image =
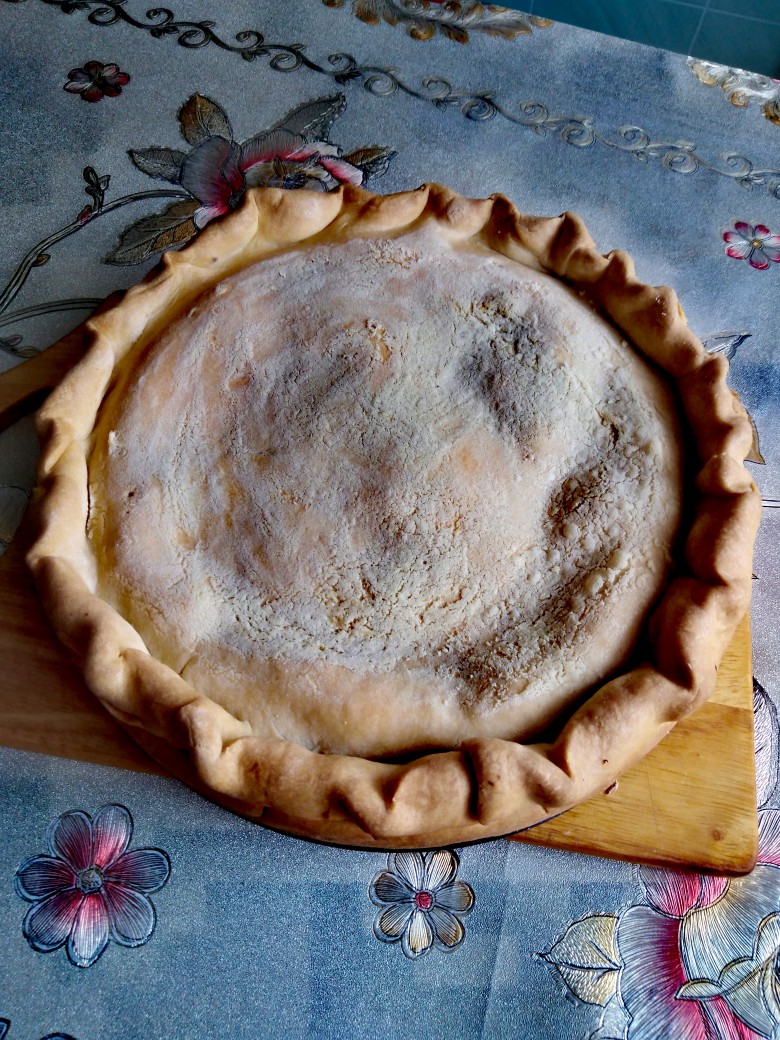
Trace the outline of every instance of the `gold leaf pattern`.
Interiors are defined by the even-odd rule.
[[[776,125],[780,126],[780,81],[760,74],[693,58],[688,58],[687,65],[700,82],[708,86],[719,86],[731,104],[738,108],[746,108],[754,101],[764,101],[762,112],[768,120]]]
[[[530,35],[534,29],[548,28],[553,24],[552,20],[539,16],[526,14],[494,4],[484,4],[476,0],[446,0],[442,4],[431,0],[351,0],[353,15],[368,25],[378,25],[382,21],[392,26],[403,25],[411,38],[422,41],[431,39],[438,32],[461,45],[469,42],[469,32],[478,32],[511,40],[521,35]],[[346,0],[322,0],[326,7],[339,8],[345,6]]]
[[[618,916],[607,914],[597,914],[588,916],[569,925],[565,933],[542,958],[556,970],[574,996],[586,1003],[604,1006],[616,992],[620,961],[615,939]]]

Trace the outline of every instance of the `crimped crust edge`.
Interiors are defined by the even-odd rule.
[[[557,218],[525,217],[503,196],[469,200],[439,185],[425,185],[416,191],[381,197],[350,186],[329,194],[260,189],[248,192],[239,211],[208,228],[182,252],[165,254],[160,266],[116,305],[88,322],[91,349],[40,410],[38,421],[42,450],[36,499],[37,531],[27,559],[55,631],[77,660],[92,691],[156,758],[191,785],[242,814],[299,836],[364,847],[431,847],[503,835],[542,821],[604,790],[712,693],[719,661],[750,601],[752,548],[760,514],[760,496],[743,463],[753,441],[749,418],[726,382],[726,361],[708,354],[689,328],[673,290],[641,284],[626,253],[600,254],[579,217],[568,213]],[[249,263],[308,241],[402,233],[425,220],[437,220],[456,238],[475,236],[510,258],[553,273],[586,294],[647,358],[666,372],[677,390],[696,454],[692,517],[685,541],[685,569],[670,582],[649,622],[649,660],[602,686],[566,721],[553,743],[524,744],[494,739],[476,740],[450,752],[425,755],[401,766],[316,753],[286,741],[253,737],[246,725],[148,655],[138,633],[95,594],[95,575],[85,531],[88,513],[87,464],[93,423],[118,361],[207,288]]]

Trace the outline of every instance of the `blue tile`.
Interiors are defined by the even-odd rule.
[[[709,11],[704,17],[701,28],[694,45],[696,57],[749,70],[780,78],[780,26],[765,22],[757,22],[731,14]]]
[[[679,3],[674,0],[646,0],[642,3],[626,3],[621,0],[596,0],[586,5],[579,0],[535,0],[534,13],[559,21],[630,40],[683,53],[688,51],[690,42],[700,23],[704,0],[698,6],[692,3]]]
[[[751,18],[756,18],[780,24],[780,0],[711,0],[710,9],[714,11],[727,12]]]

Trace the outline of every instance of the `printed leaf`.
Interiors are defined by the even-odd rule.
[[[0,337],[0,350],[16,358],[20,358],[27,359],[33,357],[40,352],[39,349],[33,346],[19,346],[22,342],[22,335],[13,335],[9,337]]]
[[[410,37],[418,41],[425,41],[434,37],[436,30],[436,25],[429,22],[418,22],[406,28]],[[397,19],[392,20],[387,14],[384,16],[386,21],[393,25],[397,24]],[[468,35],[461,30],[455,30],[456,33],[460,33],[467,38],[464,40],[458,40],[457,42],[468,42]],[[448,37],[453,31],[444,26],[443,31]],[[408,21],[408,19],[403,20]]]
[[[615,993],[620,962],[615,942],[617,917],[613,915],[591,915],[571,924],[563,935],[542,958],[556,970],[571,991],[580,1001],[604,1007]]]
[[[376,25],[380,24],[380,19],[373,7],[373,5],[362,0],[357,0],[354,11],[355,15],[366,24],[372,25]],[[397,24],[397,18],[394,17],[391,10],[383,12],[384,19],[389,24],[393,25]]]
[[[748,878],[732,879],[720,898],[699,908],[688,911],[678,924],[672,920],[667,934],[670,941],[669,949],[679,953],[684,972],[678,976],[677,986],[685,982],[676,995],[681,1000],[709,1001],[718,996],[724,998],[705,1010],[703,1018],[726,1022],[737,1019],[760,1035],[768,1037],[771,1032],[766,1008],[759,989],[762,962],[756,959],[759,949],[772,951],[772,941],[777,934],[770,918],[777,915],[777,869],[759,864]],[[661,922],[656,911],[648,907],[629,944],[622,925],[634,907],[621,917],[620,949],[626,960],[621,986],[621,995],[633,1016],[632,1029],[641,1034],[641,1026],[653,1026],[656,1012],[653,1000],[661,979],[674,977],[661,966],[670,963],[657,944],[658,959],[653,962],[646,953],[653,941],[653,933],[646,927],[650,920]],[[634,981],[648,971],[647,979],[630,1000],[632,979],[626,977],[630,969],[634,974]],[[733,1035],[746,1033],[740,1025]],[[670,1039],[678,1032],[669,1028]],[[766,935],[762,931],[762,921],[767,925]],[[641,993],[641,1003],[635,998]]]
[[[472,0],[466,3],[452,2],[440,4],[439,0],[353,0],[353,14],[368,25],[378,25],[381,18],[390,26],[404,25],[411,38],[422,41],[431,39],[438,30],[446,37],[462,44],[469,42],[469,30],[511,40],[518,36],[531,34],[534,28],[546,28],[554,23],[548,18],[521,13],[492,3],[485,4]],[[322,0],[328,7],[343,7],[345,0]]]
[[[101,188],[100,179],[92,166],[86,166],[83,171],[83,178],[87,184],[98,190]]]
[[[753,682],[753,702],[756,757],[757,795],[759,808],[768,803],[775,789],[778,779],[778,744],[780,737],[780,724],[778,720],[777,709],[762,685],[754,677]]]
[[[4,1019],[0,1019],[0,1040],[3,1040],[10,1026],[10,1020]]]
[[[333,122],[342,112],[346,104],[346,98],[342,93],[327,97],[318,98],[301,105],[288,112],[271,130],[284,129],[294,134],[302,136],[306,141],[327,141]]]
[[[774,959],[780,947],[780,912],[767,916],[761,923],[758,930],[754,951],[754,959],[763,962]]]
[[[178,116],[181,126],[181,132],[186,141],[192,145],[197,145],[211,136],[220,136],[232,141],[233,131],[228,117],[220,106],[204,95],[194,94],[188,100],[181,109]]]
[[[735,357],[738,349],[752,334],[747,331],[723,331],[706,336],[702,340],[706,350],[710,353],[720,353],[730,361]],[[765,460],[761,454],[757,429],[752,416],[748,415],[753,435],[752,445],[746,459],[757,464],[765,464]]]
[[[731,1010],[741,1021],[762,1036],[769,1036],[777,1022],[776,1009],[765,999],[772,993],[767,993],[764,983],[767,971],[773,972],[776,951],[765,962],[752,958],[740,958],[726,966],[720,974],[717,983],[712,982]],[[703,986],[701,999],[708,999]]]
[[[365,179],[382,176],[386,171],[390,162],[397,153],[393,148],[379,146],[366,146],[355,150],[347,155],[343,156],[344,160],[363,171]]]
[[[0,486],[0,544],[6,545],[10,543],[17,528],[26,510],[28,502],[28,495],[23,489],[15,486]]]
[[[765,465],[765,460],[762,455],[759,442],[758,431],[752,416],[748,412],[748,418],[750,422],[753,436],[751,447],[749,452],[746,457],[746,461],[751,461],[758,464]]]
[[[761,1036],[769,1037],[778,1021],[777,1008],[767,1006],[767,994],[762,988],[765,965],[773,969],[777,959],[780,936],[780,914],[777,909],[777,867],[759,862],[750,875],[731,882],[723,897],[717,903],[689,912],[680,924],[679,948],[687,977],[699,984],[696,988],[681,987],[680,998],[706,1000],[715,995],[720,995],[737,1018]],[[768,816],[766,809],[760,816]]]
[[[493,20],[475,24],[473,28],[492,36],[501,37],[511,40],[520,35],[529,35],[533,32],[526,15],[524,20],[520,21],[517,15],[508,13],[504,17],[492,15]],[[552,21],[544,19],[548,25],[542,24],[536,26],[539,28],[545,28],[552,24]]]
[[[625,1040],[630,1020],[630,1016],[622,1004],[617,994],[607,1002],[602,1012],[596,1029],[588,1036],[588,1040]]]
[[[116,264],[133,264],[142,262],[152,256],[169,248],[182,245],[195,235],[198,230],[192,218],[199,205],[195,199],[175,203],[163,212],[140,220],[126,228],[120,236],[118,245],[106,258],[106,262]]]
[[[440,27],[443,34],[448,38],[456,42],[463,44],[467,44],[469,40],[468,34],[465,30],[461,29],[454,25],[449,25],[443,24]],[[411,34],[416,38],[421,39],[427,38],[425,36],[419,35],[413,30]]]
[[[85,193],[92,199],[93,205],[91,208],[92,212],[97,212],[103,207],[105,192],[110,182],[110,175],[99,176],[91,166],[86,166],[83,171],[83,178],[86,185],[84,189]]]
[[[703,344],[709,353],[722,353],[730,362],[734,357],[738,349],[745,340],[751,337],[751,333],[747,331],[726,331],[712,334],[702,339]]]
[[[739,1019],[761,1036],[775,1037],[780,1019],[780,1005],[778,1001],[777,987],[774,979],[777,950],[769,951],[769,956],[762,962],[758,958],[746,961],[744,965],[739,961],[725,969],[719,981],[724,991],[724,996],[731,1009]],[[730,978],[732,974],[735,978],[732,983]],[[728,981],[728,988],[723,983]]]
[[[761,995],[763,1003],[773,1026],[771,1034],[772,1040],[776,1040],[780,1032],[780,989],[776,973],[775,958],[770,958],[765,963],[761,971]]]
[[[721,987],[716,983],[710,980],[692,980],[682,985],[675,994],[675,999],[690,1000],[706,1000],[722,995]]]
[[[135,166],[149,176],[176,184],[180,182],[181,165],[186,157],[186,153],[174,149],[154,147],[140,150],[129,150],[128,155]]]

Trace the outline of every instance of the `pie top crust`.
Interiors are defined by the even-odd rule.
[[[249,193],[241,209],[203,234],[93,322],[90,352],[41,410],[40,531],[28,558],[58,635],[81,661],[89,686],[151,752],[186,780],[239,812],[297,834],[356,845],[431,846],[508,833],[550,816],[605,788],[711,692],[719,659],[749,602],[751,553],[761,500],[742,462],[752,443],[748,418],[725,382],[725,361],[706,352],[687,326],[673,292],[637,283],[627,255],[600,256],[577,217],[524,218],[503,197],[468,201],[437,185],[383,198],[350,187],[329,196],[266,190]]]

